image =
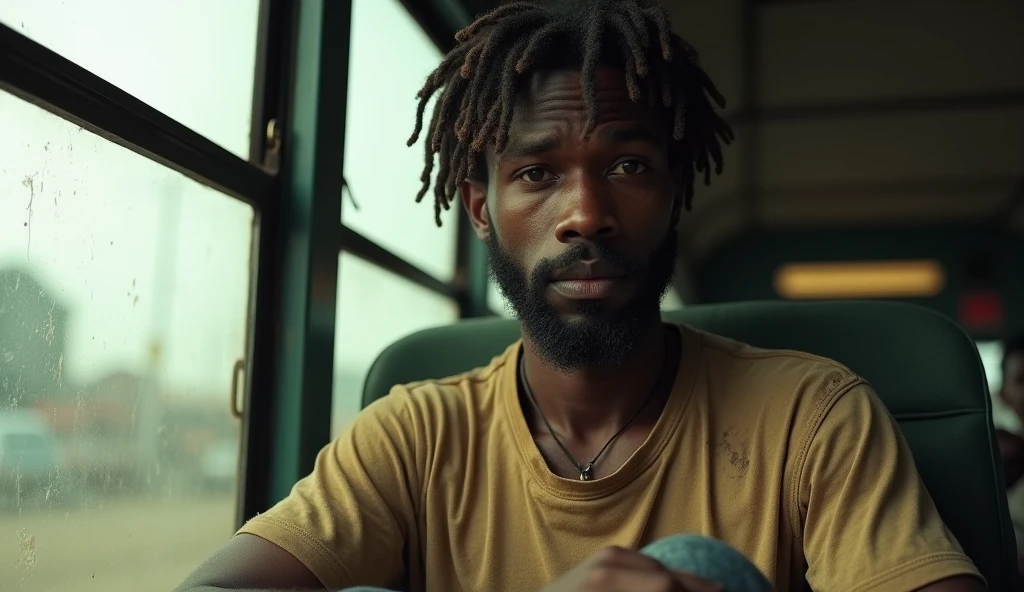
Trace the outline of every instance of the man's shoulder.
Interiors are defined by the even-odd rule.
[[[821,404],[823,400],[859,384],[866,384],[865,380],[840,362],[807,352],[784,349],[771,349],[758,347],[722,336],[684,326],[682,330],[690,332],[701,344],[700,369],[710,380],[710,384],[718,384],[731,391],[759,397],[768,396],[776,406],[785,398]]]
[[[737,367],[777,373],[801,375],[823,373],[847,376],[855,376],[854,372],[840,362],[807,352],[787,349],[769,349],[759,347],[719,335],[682,325],[683,329],[692,333],[700,339],[706,354],[704,364],[715,368],[722,366],[734,371]]]
[[[401,409],[419,416],[428,416],[438,419],[442,417],[463,416],[492,410],[499,397],[502,388],[507,388],[506,381],[510,379],[507,370],[510,360],[514,360],[518,342],[495,357],[486,365],[470,369],[460,373],[440,378],[427,379],[395,385],[387,395],[371,406],[385,408],[393,412]]]

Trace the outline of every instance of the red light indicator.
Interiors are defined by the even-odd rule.
[[[961,295],[959,315],[961,324],[968,330],[991,330],[1000,328],[1004,321],[1004,304],[1002,296],[998,293],[993,291],[972,291]]]

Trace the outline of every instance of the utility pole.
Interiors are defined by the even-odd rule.
[[[173,317],[174,292],[177,276],[177,255],[180,236],[180,226],[182,191],[182,180],[176,176],[170,178],[156,197],[159,201],[156,238],[156,253],[153,269],[153,293],[149,296],[151,316],[146,365],[142,389],[136,407],[137,466],[147,485],[151,485],[160,471],[159,461],[162,412],[161,396],[163,368],[167,338]]]

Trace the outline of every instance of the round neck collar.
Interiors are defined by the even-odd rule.
[[[655,463],[677,429],[693,390],[702,342],[699,336],[679,325],[667,324],[677,330],[680,338],[679,359],[670,392],[658,420],[645,441],[620,468],[610,475],[591,481],[582,481],[560,477],[551,471],[536,444],[523,412],[518,391],[518,367],[522,353],[521,340],[512,348],[501,371],[501,393],[505,415],[525,469],[533,480],[552,495],[568,499],[595,499],[611,494],[632,482]]]

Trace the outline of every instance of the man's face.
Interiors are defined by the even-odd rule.
[[[1009,355],[1006,360],[1003,377],[1003,383],[1001,393],[1002,398],[1024,421],[1024,352],[1016,352]]]
[[[677,247],[675,229],[681,203],[667,154],[668,136],[661,121],[645,102],[633,103],[628,96],[621,71],[603,67],[597,72],[598,124],[588,141],[581,140],[587,117],[578,72],[556,71],[536,73],[514,111],[507,148],[501,155],[488,155],[488,186],[465,189],[463,195],[478,232],[488,245],[492,274],[544,361],[565,372],[590,366],[620,363],[648,327],[659,320],[659,304],[671,280]]]

